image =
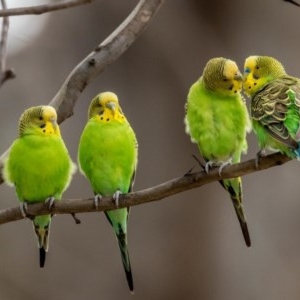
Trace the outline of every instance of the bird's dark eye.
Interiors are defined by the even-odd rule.
[[[226,82],[229,80],[227,78],[223,78],[223,81]]]
[[[259,66],[256,66],[256,70],[259,70]]]
[[[43,120],[43,117],[41,116],[40,115],[39,120]]]
[[[45,128],[46,124],[42,124],[41,126],[40,124],[40,128]]]

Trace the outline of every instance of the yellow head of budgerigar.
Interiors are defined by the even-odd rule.
[[[275,59],[271,57],[265,56],[250,56],[245,60],[243,80],[243,85],[245,93],[249,95],[253,95],[262,88],[269,82],[280,77],[286,75],[284,68],[280,62]]]
[[[225,83],[226,81],[226,80],[233,85],[229,87],[229,91],[233,93],[234,94],[240,92],[242,88],[242,75],[238,68],[237,64],[233,61],[229,59],[227,59],[225,63],[223,73]]]
[[[112,92],[105,92],[98,94],[92,101],[90,105],[88,115],[90,120],[92,118],[102,123],[108,123],[111,121],[117,121],[121,123],[122,123],[126,121],[126,119],[123,113],[119,104],[118,98],[116,94]]]
[[[32,107],[24,111],[24,112],[21,116],[19,123],[19,135],[21,136],[31,134],[45,136],[60,136],[60,131],[59,127],[57,123],[57,114],[55,109],[51,106],[35,106],[37,107]]]
[[[242,88],[242,75],[239,70],[237,64],[232,60],[220,57],[221,58],[214,58],[208,61],[203,73],[203,80],[206,88],[212,91],[216,91],[222,94],[231,96],[236,94],[240,92]]]

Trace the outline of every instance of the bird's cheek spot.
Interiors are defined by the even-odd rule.
[[[103,120],[103,117],[99,118],[102,120]]]
[[[255,86],[258,84],[255,82],[254,85]]]
[[[43,132],[44,133],[47,131],[44,129]]]
[[[106,121],[109,121],[111,119],[107,118]]]

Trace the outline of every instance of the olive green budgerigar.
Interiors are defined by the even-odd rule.
[[[127,193],[131,191],[133,185],[137,163],[138,148],[135,134],[122,111],[118,99],[117,95],[111,92],[104,92],[97,95],[91,102],[88,112],[88,121],[82,133],[79,144],[78,155],[78,162],[81,171],[89,180],[95,195],[95,205],[102,196],[113,196],[117,206],[119,199],[119,195],[123,193]],[[123,208],[105,212],[106,217],[112,226],[116,234],[120,250],[128,284],[130,291],[133,292],[133,281],[127,243],[127,225],[129,208]]]
[[[251,98],[251,118],[254,131],[257,137],[260,149],[257,158],[261,155],[265,155],[265,150],[268,149],[279,151],[291,158],[295,158],[300,159],[300,151],[299,147],[300,137],[299,127],[300,117],[300,79],[287,75],[282,64],[274,58],[266,56],[250,56],[245,60],[244,73],[244,90]]]
[[[4,180],[10,185],[15,186],[18,199],[21,203],[21,207],[22,213],[26,215],[27,203],[48,202],[50,207],[55,200],[60,200],[64,192],[70,183],[72,175],[76,168],[71,160],[66,147],[62,139],[57,121],[57,115],[55,109],[50,106],[37,106],[26,109],[21,116],[19,122],[19,136],[14,142],[9,150],[9,153],[4,165]],[[44,267],[47,252],[49,245],[49,234],[51,219],[52,215],[32,216],[32,220],[38,243],[40,259],[40,267]]]
[[[240,93],[242,86],[242,76],[235,62],[229,59],[219,57],[209,60],[204,69],[203,74],[191,87],[188,94],[186,106],[186,114],[185,118],[186,132],[190,135],[192,142],[197,144],[201,155],[207,162],[204,169],[208,172],[210,166],[218,166],[220,175],[222,168],[228,164],[240,162],[241,154],[247,151],[246,133],[250,130],[250,122],[246,106]],[[244,238],[247,246],[251,245],[250,237],[247,224],[242,201],[242,186],[241,177],[236,178],[220,180],[221,184],[229,193],[243,233]]]

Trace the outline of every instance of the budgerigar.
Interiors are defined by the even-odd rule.
[[[135,134],[122,111],[118,101],[117,95],[111,92],[103,92],[96,96],[91,102],[88,113],[88,121],[81,135],[78,152],[78,162],[81,171],[89,180],[95,195],[95,201],[96,205],[102,196],[113,196],[117,205],[120,194],[130,192],[133,185],[137,163],[138,148]],[[133,281],[127,243],[127,225],[129,208],[123,208],[105,212],[106,217],[112,226],[116,234],[120,250],[128,284],[130,291],[133,292]]]
[[[60,200],[63,193],[70,183],[72,175],[75,170],[75,166],[71,160],[66,147],[62,139],[57,121],[57,115],[55,109],[50,106],[37,106],[25,110],[19,121],[19,136],[14,142],[11,147],[6,161],[4,167],[4,178],[7,183],[15,186],[18,199],[21,203],[22,212],[26,211],[27,203],[48,202],[51,206],[54,200]],[[47,252],[49,245],[49,234],[51,219],[51,215],[38,216],[32,217],[35,232],[37,237],[40,257],[40,267],[44,267]]]
[[[300,134],[299,129],[300,115],[299,111],[300,107],[300,79],[287,75],[282,64],[274,58],[266,56],[250,56],[245,60],[244,75],[244,90],[251,98],[251,117],[254,131],[257,137],[260,149],[258,155],[264,155],[266,149],[279,151],[291,158],[295,158],[300,159],[300,148],[299,150]]]
[[[246,152],[247,148],[246,135],[251,126],[246,106],[240,93],[242,86],[242,76],[235,62],[229,59],[221,58],[214,58],[209,60],[204,69],[203,74],[190,88],[187,99],[185,121],[186,127],[186,131],[191,137],[192,142],[196,143],[202,156],[207,162],[205,168],[207,172],[210,166],[218,166],[220,174],[223,167],[228,164],[240,162],[242,152]],[[229,179],[220,180],[221,184],[229,193],[244,236],[247,247],[251,245],[249,233],[242,202],[242,186],[241,177]]]

